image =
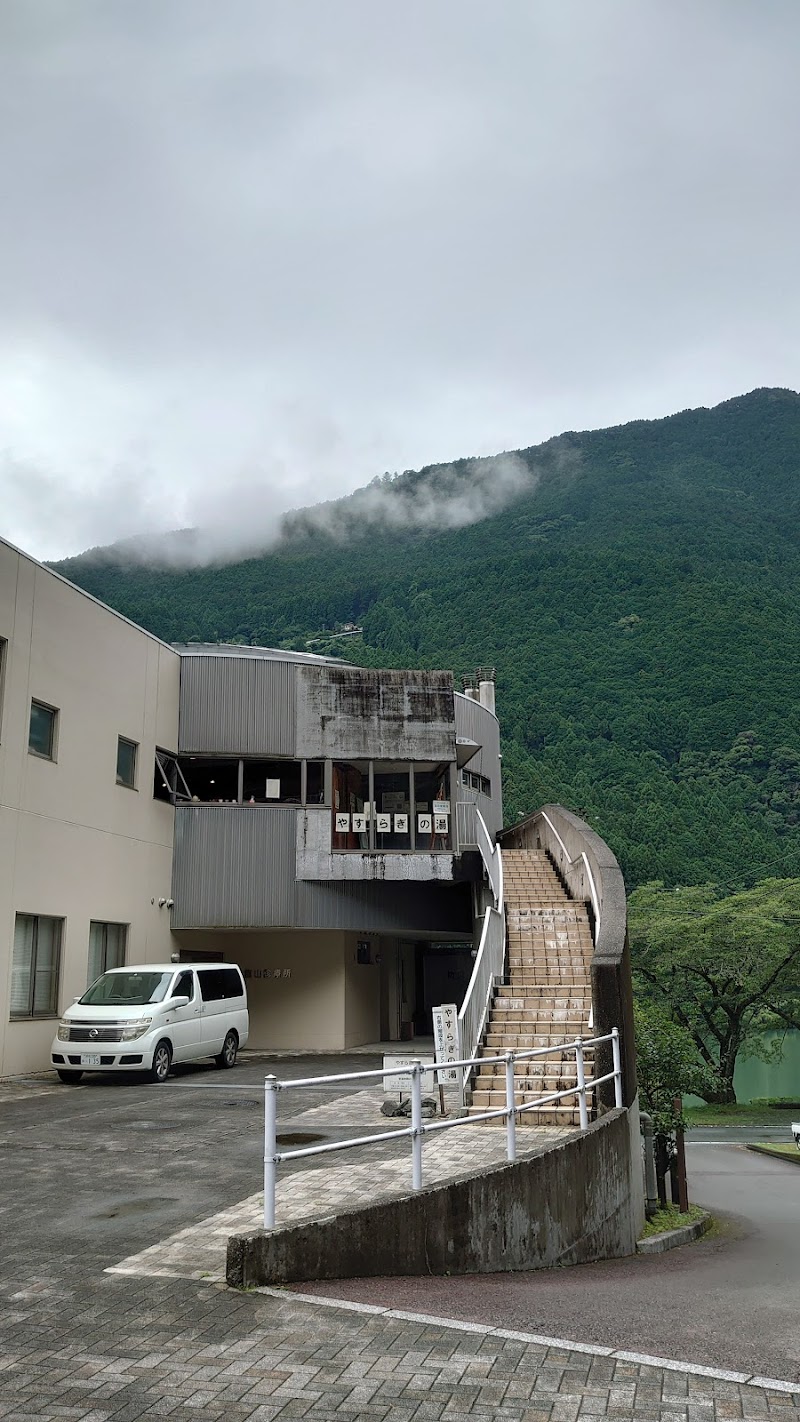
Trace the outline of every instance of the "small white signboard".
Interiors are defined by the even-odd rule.
[[[433,817],[429,814],[419,814],[417,818],[418,820],[418,833],[424,835],[432,833],[433,827]]]
[[[435,1050],[437,1064],[457,1061],[461,1058],[459,1036],[458,1007],[454,1004],[446,1004],[432,1009]],[[460,1068],[450,1067],[443,1070],[437,1070],[437,1077],[440,1085],[459,1084]]]
[[[378,833],[391,833],[391,814],[379,813],[376,816],[376,829]]]
[[[450,811],[450,800],[433,800],[433,811],[434,815],[449,815]]]
[[[366,833],[367,829],[367,816],[363,814],[355,813],[352,816],[352,828],[354,833]]]
[[[409,827],[409,818],[407,814],[403,813],[394,814],[394,832],[397,834],[407,834]]]
[[[426,1068],[434,1068],[434,1060],[428,1057],[394,1056],[383,1056],[383,1072],[395,1068],[408,1068],[406,1073],[383,1077],[383,1093],[410,1095],[412,1086],[411,1068],[419,1062],[427,1069],[423,1072],[421,1087],[423,1095],[431,1095],[434,1090],[434,1071]]]
[[[345,833],[349,832],[350,826],[350,815],[347,813],[338,813],[337,811],[335,818],[336,833]]]
[[[446,835],[449,829],[449,815],[437,815],[434,816],[434,825],[435,833]]]

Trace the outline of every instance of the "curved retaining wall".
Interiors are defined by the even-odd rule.
[[[227,1283],[238,1288],[332,1278],[493,1272],[536,1269],[633,1254],[644,1215],[641,1197],[641,1156],[637,1111],[613,1110],[594,1122],[589,1128],[531,1156],[393,1198],[379,1200],[338,1215],[228,1238]]]
[[[594,922],[594,950],[591,971],[595,1031],[601,1036],[616,1026],[620,1028],[624,1106],[633,1106],[637,1091],[632,992],[625,887],[618,861],[603,840],[579,817],[558,805],[547,805],[497,836],[501,848],[537,849],[547,851],[572,897],[588,901]],[[598,1049],[597,1059],[598,1075],[612,1070],[611,1045]],[[613,1082],[606,1083],[598,1090],[603,1107],[614,1107]]]

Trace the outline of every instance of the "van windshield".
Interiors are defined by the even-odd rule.
[[[136,971],[120,972],[106,972],[96,980],[79,1000],[80,1004],[97,1005],[141,1006],[163,1000],[173,976],[172,972],[154,971]]]

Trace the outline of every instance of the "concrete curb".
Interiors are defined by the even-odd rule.
[[[798,1149],[795,1156],[779,1153],[769,1149],[768,1146],[758,1143],[746,1143],[746,1148],[756,1153],[762,1154],[774,1160],[782,1160],[792,1165],[800,1165],[800,1149]]]
[[[672,1249],[694,1241],[707,1231],[711,1227],[712,1217],[706,1213],[691,1223],[656,1235],[641,1239],[637,1243],[637,1252],[644,1254],[660,1254]]]

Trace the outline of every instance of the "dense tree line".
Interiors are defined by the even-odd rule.
[[[657,879],[668,885],[713,882],[730,891],[796,873],[800,848],[800,397],[789,391],[761,390],[709,410],[687,411],[666,419],[562,437],[521,453],[536,483],[500,513],[464,528],[387,529],[378,518],[348,517],[348,500],[340,501],[333,535],[298,520],[271,553],[225,566],[176,571],[87,556],[58,565],[66,575],[168,641],[229,640],[303,648],[307,643],[366,665],[451,667],[457,676],[485,663],[496,666],[504,758],[506,820],[552,799],[583,813],[616,850],[630,886]],[[409,501],[438,478],[435,469],[393,480]],[[348,622],[363,626],[362,637],[326,643],[323,636]],[[465,460],[455,473],[468,483],[471,467]]]

